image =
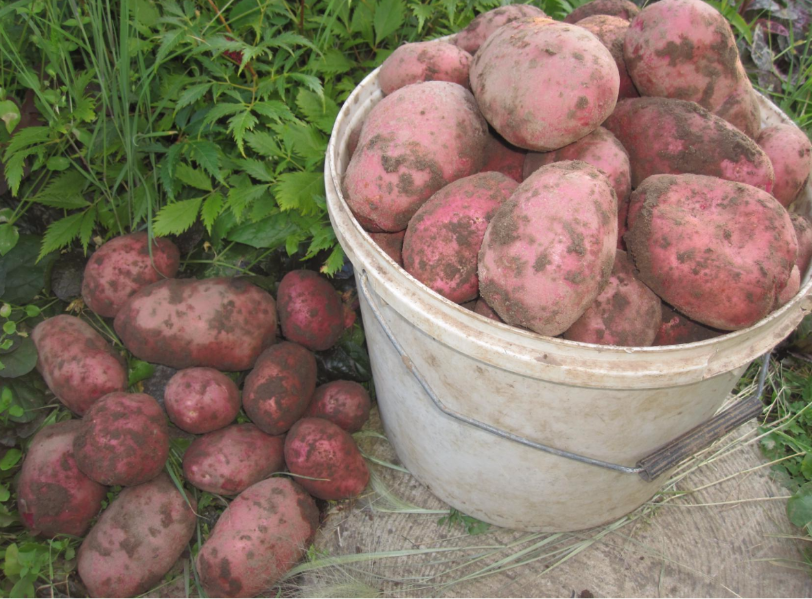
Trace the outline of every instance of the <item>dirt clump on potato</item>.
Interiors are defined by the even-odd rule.
[[[164,406],[171,421],[182,430],[195,434],[204,434],[224,427],[234,421],[238,414],[241,406],[240,393],[236,384],[224,374],[211,368],[198,367],[179,371],[169,381],[164,392]]]
[[[468,52],[452,44],[441,41],[406,43],[398,48],[385,60],[380,69],[378,79],[382,92],[387,95],[407,85],[427,81],[448,81],[468,88],[471,56]]]
[[[624,20],[628,22],[640,13],[640,9],[633,3],[628,0],[594,0],[578,7],[569,14],[563,21],[567,23],[576,23],[580,25],[582,20],[595,16],[602,15],[610,16]]]
[[[475,54],[483,43],[501,26],[518,19],[532,17],[546,17],[545,13],[535,6],[523,4],[512,4],[493,9],[480,14],[470,22],[468,26],[453,37],[453,43],[471,54]]]
[[[327,350],[335,344],[345,329],[344,308],[338,295],[328,280],[312,270],[296,270],[286,274],[280,283],[277,295],[277,307],[283,336],[288,340],[301,345],[311,350]]]
[[[322,418],[332,422],[351,434],[360,430],[369,418],[371,403],[369,394],[363,386],[353,381],[337,380],[320,386],[315,390],[304,416]]]

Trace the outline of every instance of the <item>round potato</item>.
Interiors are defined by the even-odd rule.
[[[534,6],[526,4],[511,4],[493,9],[480,14],[470,22],[468,26],[454,36],[453,43],[471,54],[475,54],[483,43],[501,26],[518,19],[532,17],[546,17],[545,13],[540,9]]]
[[[633,3],[628,0],[593,0],[578,7],[563,20],[568,23],[576,23],[580,25],[582,20],[598,15],[607,15],[622,19],[628,22],[640,13],[640,9]]]
[[[316,272],[308,270],[296,270],[287,273],[280,282],[277,295],[277,303],[279,318],[283,336],[288,340],[315,351],[326,350],[335,344],[345,329],[344,308],[337,292],[327,280]]]
[[[577,25],[586,29],[592,33],[607,47],[616,63],[620,80],[619,89],[619,99],[639,97],[639,93],[636,89],[626,66],[623,51],[624,38],[629,27],[629,21],[620,17],[603,14],[596,14],[577,21]],[[627,1],[623,0],[628,4],[632,4]]]
[[[472,58],[469,53],[454,45],[443,41],[430,41],[403,44],[384,61],[379,72],[378,81],[383,93],[387,95],[407,85],[427,81],[445,81],[454,83],[469,88],[469,69]]]
[[[169,380],[164,392],[164,406],[171,421],[179,428],[192,434],[203,434],[223,428],[235,420],[241,407],[240,393],[236,384],[224,374],[214,369],[199,367],[180,370]]]
[[[662,323],[652,344],[654,346],[676,345],[702,341],[723,335],[724,333],[707,327],[691,320],[675,311],[666,304],[662,304]]]
[[[812,171],[812,144],[807,136],[797,126],[780,124],[765,128],[760,131],[756,140],[758,144],[769,157],[775,172],[775,185],[772,191],[773,196],[785,207],[789,206],[796,198],[807,182]]]
[[[319,386],[315,391],[305,413],[305,417],[323,418],[332,422],[349,433],[354,433],[360,430],[369,418],[371,403],[369,394],[364,387],[354,381],[338,380]]]

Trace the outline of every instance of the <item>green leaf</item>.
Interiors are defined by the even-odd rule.
[[[8,489],[5,485],[0,484],[0,503],[5,502],[10,498],[10,493]]]
[[[186,163],[179,163],[176,168],[175,176],[182,182],[192,187],[205,191],[212,191],[213,188],[209,177],[205,172],[195,169]]]
[[[30,375],[11,379],[1,379],[3,396],[10,392],[13,400],[8,412],[14,422],[19,423],[25,423],[33,421],[46,402],[44,390],[45,386],[43,381],[35,372]],[[37,388],[37,384],[42,386],[43,390]]]
[[[23,307],[27,317],[31,318],[35,318],[41,314],[41,309],[37,306],[33,304],[30,304]]]
[[[131,387],[144,380],[152,376],[155,370],[155,366],[154,365],[144,361],[136,359],[132,359],[129,365],[128,386]]]
[[[252,129],[258,122],[257,118],[249,111],[245,111],[230,118],[228,122],[228,131],[233,135],[241,154],[245,156],[243,140],[246,132]]]
[[[287,76],[304,85],[319,96],[320,98],[324,96],[324,91],[320,80],[315,76],[298,73],[291,73]]]
[[[245,140],[249,147],[255,152],[266,158],[272,158],[279,157],[281,153],[280,149],[273,136],[265,131],[254,131],[246,134]]]
[[[343,250],[340,245],[336,244],[331,253],[320,270],[323,273],[327,275],[332,275],[339,271],[343,267],[345,259],[345,255]]]
[[[46,164],[46,168],[52,171],[63,171],[70,167],[71,164],[69,159],[63,156],[53,156],[47,160]]]
[[[20,120],[20,113],[18,105],[9,99],[4,101],[0,101],[0,118],[5,124],[6,131],[10,134],[13,132]]]
[[[254,201],[268,193],[268,185],[256,185],[251,183],[250,179],[244,176],[241,176],[238,184],[230,188],[228,195],[228,206],[234,214],[238,221],[242,220],[242,215],[245,209]]]
[[[148,28],[154,27],[160,17],[160,13],[156,6],[149,0],[135,0],[135,2],[132,6],[134,15],[137,22],[141,25]]]
[[[22,456],[22,452],[16,448],[8,449],[5,454],[0,460],[0,471],[7,471],[9,470],[18,464]]]
[[[25,168],[25,161],[30,152],[20,152],[5,159],[4,170],[4,175],[10,189],[11,187],[12,195],[16,196],[19,191],[19,187],[23,177]]]
[[[79,239],[85,253],[87,252],[90,240],[91,240],[98,214],[96,206],[94,206],[85,212],[80,226]]]
[[[414,15],[418,20],[418,32],[422,31],[426,21],[431,19],[436,9],[430,5],[416,4],[412,4],[411,8]]]
[[[212,233],[212,227],[217,218],[220,214],[223,208],[224,199],[222,194],[217,192],[209,196],[203,204],[201,211],[201,219],[210,236]]]
[[[39,292],[45,287],[47,277],[50,267],[57,256],[51,255],[36,262],[42,240],[39,236],[29,235],[20,235],[17,245],[0,259],[0,296],[6,302],[18,305],[24,305],[30,303]]]
[[[0,256],[4,256],[16,246],[19,238],[19,234],[17,228],[11,224],[7,223],[5,224],[0,224]]]
[[[177,165],[183,149],[183,145],[179,143],[174,143],[169,149],[160,163],[160,178],[165,190],[170,198],[174,199],[178,181],[175,174]]]
[[[231,230],[227,235],[228,240],[246,244],[256,248],[274,249],[283,245],[288,237],[297,232],[298,228],[286,214],[278,213],[255,223],[246,223]]]
[[[16,582],[9,592],[9,597],[31,598],[36,597],[35,592],[32,575],[27,575]]]
[[[245,105],[240,103],[219,103],[214,106],[206,115],[203,121],[204,125],[212,123],[225,116],[234,114],[239,112],[245,110]]]
[[[808,480],[812,480],[812,452],[807,452],[801,464],[801,472],[804,477]]]
[[[252,159],[243,159],[238,161],[240,168],[247,174],[255,179],[266,183],[270,183],[274,182],[276,178],[273,172],[269,169],[267,164],[263,161]]]
[[[51,252],[62,248],[70,244],[80,233],[84,213],[75,213],[51,224],[46,231],[41,249],[38,257],[38,261]]]
[[[68,210],[84,208],[90,205],[82,195],[87,182],[84,176],[78,171],[72,170],[53,177],[46,188],[33,197],[33,201],[50,207]]]
[[[0,375],[5,378],[16,378],[24,375],[30,372],[35,368],[37,361],[37,351],[33,341],[29,338],[22,338],[18,346],[11,352],[2,357],[4,368],[0,371]]]
[[[191,159],[198,163],[199,166],[220,182],[223,182],[220,166],[220,155],[217,144],[211,141],[205,140],[195,140],[189,144],[189,154]]]
[[[5,575],[9,578],[18,576],[22,570],[22,566],[19,561],[19,550],[17,544],[12,542],[7,548],[5,552],[3,570]]]
[[[345,73],[355,68],[356,63],[352,60],[344,53],[334,49],[330,49],[325,52],[323,56],[311,63],[312,68],[318,71],[331,75],[336,75]]]
[[[812,483],[805,483],[787,502],[787,514],[790,521],[796,526],[809,528],[812,523]]]
[[[376,45],[391,34],[401,28],[404,22],[404,3],[400,0],[382,0],[375,10],[373,25],[374,25]]]
[[[273,189],[278,205],[283,211],[297,209],[303,214],[312,214],[317,210],[312,196],[325,194],[323,173],[315,172],[282,173]]]
[[[297,96],[297,105],[306,118],[324,132],[329,134],[331,131],[339,110],[337,105],[331,98],[323,98],[309,91],[302,89]]]
[[[156,236],[164,236],[183,233],[193,225],[197,217],[201,205],[202,197],[180,201],[164,206],[159,212],[154,221],[153,231]]]
[[[6,149],[3,160],[8,161],[12,155],[23,149],[43,143],[50,139],[50,128],[42,126],[36,126],[32,127],[28,127],[17,132],[11,139]]]
[[[294,119],[294,116],[287,105],[279,101],[262,101],[254,104],[253,109],[259,114],[277,121]]]
[[[15,321],[10,320],[3,323],[2,329],[6,335],[13,335],[17,330],[17,326]]]
[[[175,112],[184,107],[192,104],[204,96],[208,92],[212,85],[211,81],[191,86],[184,91],[179,98],[175,106]]]
[[[173,28],[163,35],[161,37],[161,44],[157,52],[153,67],[156,71],[163,61],[182,39],[185,33],[185,30],[181,28]]]

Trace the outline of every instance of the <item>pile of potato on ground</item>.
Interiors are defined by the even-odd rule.
[[[544,335],[597,344],[621,346],[671,345],[702,340],[751,326],[796,295],[812,254],[812,224],[787,210],[807,182],[812,164],[812,147],[806,135],[792,125],[760,128],[760,106],[739,58],[733,34],[725,18],[702,0],[662,0],[641,10],[626,0],[597,0],[578,9],[564,23],[551,20],[535,7],[515,4],[484,13],[452,39],[402,45],[382,64],[378,81],[385,96],[348,139],[352,155],[342,183],[344,197],[361,225],[391,258],[430,289],[485,316]]]
[[[304,554],[318,526],[319,514],[314,498],[336,500],[358,497],[370,480],[366,464],[352,437],[369,417],[370,396],[359,383],[338,380],[316,387],[317,365],[313,351],[331,348],[356,317],[325,278],[312,271],[298,270],[284,275],[275,300],[265,291],[238,278],[174,279],[179,266],[179,250],[167,239],[157,239],[150,248],[147,233],[134,233],[105,243],[87,262],[82,292],[87,307],[112,320],[117,334],[128,351],[146,361],[179,369],[166,385],[162,406],[149,394],[128,392],[127,369],[121,355],[91,326],[75,316],[61,315],[42,321],[31,333],[38,352],[38,368],[53,394],[80,418],[45,426],[33,439],[22,466],[18,489],[18,507],[22,521],[34,534],[86,536],[78,552],[78,572],[91,597],[127,597],[142,594],[157,585],[187,547],[196,529],[196,506],[193,494],[183,493],[164,470],[170,451],[171,422],[188,436],[197,435],[182,458],[185,481],[203,491],[233,498],[195,558],[199,578],[208,596],[252,597],[268,590]],[[126,487],[99,516],[109,485]],[[242,391],[225,372],[248,371]],[[242,406],[252,423],[234,424]],[[277,317],[285,340],[277,339]],[[270,477],[287,470],[288,476]]]

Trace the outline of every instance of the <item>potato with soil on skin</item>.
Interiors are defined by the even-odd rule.
[[[563,335],[565,339],[593,344],[630,347],[648,346],[652,345],[662,322],[661,300],[635,276],[634,267],[626,253],[618,249],[610,281],[593,303],[584,313]]]
[[[406,85],[428,81],[447,81],[469,88],[469,70],[472,57],[469,53],[454,45],[443,41],[429,41],[404,44],[397,48],[381,65],[378,81],[384,95],[388,95]]]
[[[171,421],[182,430],[195,434],[203,434],[223,428],[235,420],[241,407],[240,393],[236,384],[224,374],[211,368],[197,367],[180,370],[169,381],[164,392],[164,406]]]
[[[70,420],[46,426],[35,435],[27,451],[22,466],[17,491],[17,505],[21,521],[32,534],[52,537],[62,534],[83,536],[100,509],[107,492],[106,487],[85,476],[77,467],[73,453],[73,442],[82,423],[77,420]]]
[[[371,403],[369,394],[363,386],[356,382],[343,380],[338,380],[321,385],[315,390],[304,416],[309,417],[322,418],[332,422],[351,434],[360,430],[369,418]]]
[[[654,346],[676,345],[701,341],[724,335],[724,332],[711,329],[691,320],[675,311],[670,307],[662,303],[662,323],[652,344]]]
[[[385,97],[371,110],[364,123],[356,150],[345,172],[342,187],[346,201],[361,225],[370,232],[395,232],[404,230],[417,209],[434,193],[451,182],[478,172],[484,162],[484,150],[487,139],[487,123],[480,113],[474,98],[468,90],[454,83],[431,81],[404,87]]]
[[[418,211],[410,222],[404,239],[403,250],[404,267],[407,272],[439,294],[456,303],[463,303],[478,297],[477,258],[482,239],[489,222],[495,212],[511,195],[518,185],[515,181],[500,173],[491,172],[474,175],[457,181],[445,187],[434,195]]]
[[[300,420],[290,429],[285,441],[285,460],[291,473],[307,478],[298,479],[301,485],[314,497],[325,500],[340,500],[354,498],[361,494],[369,481],[369,472],[364,459],[350,434],[334,423],[324,419],[307,417]]]
[[[173,278],[178,270],[180,257],[178,248],[169,239],[157,238],[152,240],[151,257],[149,239],[147,232],[138,232],[111,239],[100,247],[90,258],[85,268],[82,286],[82,296],[85,303],[92,311],[104,317],[114,317],[129,298],[142,288],[166,278]]]
[[[743,66],[739,63],[738,68],[740,72],[740,80],[735,91],[712,113],[728,122],[751,138],[755,140],[761,127],[761,112],[758,101],[748,76]]]
[[[622,19],[626,21],[630,21],[640,13],[640,9],[633,3],[628,0],[594,0],[574,9],[563,21],[567,23],[576,23],[580,25],[582,20],[599,15],[604,15]]]
[[[403,242],[406,230],[394,233],[370,233],[370,236],[375,243],[400,266],[403,267],[402,250]]]
[[[631,170],[628,153],[618,139],[609,130],[599,126],[595,131],[578,141],[553,152],[541,153],[532,152],[527,155],[524,166],[524,179],[541,167],[552,163],[570,160],[580,160],[592,165],[608,178],[616,194],[618,202],[618,247],[625,232],[629,198],[631,191]]]
[[[812,258],[812,224],[807,218],[795,213],[789,213],[796,234],[796,238],[798,245],[798,253],[796,261],[801,277],[806,273]]]
[[[165,413],[155,399],[148,395],[140,393],[117,393],[109,394],[97,401],[84,416],[81,427],[74,441],[74,455],[78,468],[91,479],[106,485],[136,486],[157,477],[162,471],[169,454],[169,436]]]
[[[302,346],[289,342],[282,342],[265,351],[258,359],[254,368],[246,378],[243,390],[243,406],[247,415],[258,428],[269,435],[279,435],[286,432],[304,413],[315,389],[317,370],[315,356]]]
[[[646,7],[632,21],[624,42],[624,58],[629,73],[637,89],[642,96],[671,98],[696,102],[711,112],[719,108],[737,89],[743,73],[739,68],[739,56],[734,35],[728,22],[717,10],[701,0],[662,0]]]
[[[470,22],[468,26],[453,37],[453,43],[471,54],[475,54],[483,43],[499,28],[508,23],[519,19],[531,17],[546,17],[545,13],[535,6],[523,4],[512,4],[493,9],[480,14]]]
[[[778,309],[788,303],[796,296],[800,289],[801,276],[798,268],[796,264],[792,269],[791,273],[786,285],[777,297],[774,309]]]
[[[276,341],[276,303],[267,292],[243,280],[231,278],[213,278],[202,280],[166,280],[146,287],[130,298],[117,315],[114,324],[115,330],[125,347],[139,359],[180,369],[200,366],[225,371],[237,371],[250,369],[261,352]]]
[[[339,296],[328,280],[312,270],[295,270],[287,273],[280,282],[277,294],[277,304],[279,319],[283,336],[289,341],[299,344],[310,350],[318,351],[328,349],[335,344],[345,329],[345,311]]]
[[[700,175],[659,175],[648,178],[633,194],[631,204],[640,208],[630,209],[630,229],[625,239],[643,282],[665,301],[690,318],[710,327],[728,331],[749,327],[768,314],[788,282],[796,260],[797,244],[790,217],[784,208],[769,194],[751,186]]]
[[[497,30],[485,43],[475,57],[470,70],[471,88],[483,115],[498,133],[514,146],[536,151],[550,151],[572,143],[593,131],[612,113],[618,98],[619,74],[611,53],[593,34],[582,28],[541,18],[514,21]]]
[[[185,499],[166,473],[156,478],[140,485],[124,489],[102,514],[83,542],[78,552],[77,570],[91,597],[135,597],[155,587],[181,556],[194,533],[196,524],[196,501],[188,491]]]
[[[498,134],[490,133],[488,139],[485,149],[485,163],[479,172],[498,172],[507,176],[519,183],[523,181],[523,167],[526,156],[528,152],[522,148],[518,148],[510,144],[503,139]]]
[[[789,206],[796,198],[808,180],[812,169],[812,145],[808,137],[795,125],[782,125],[768,127],[761,130],[756,140],[758,144],[769,157],[775,172],[775,185],[772,191],[773,196],[785,207]]]
[[[239,494],[247,488],[284,468],[284,436],[268,436],[253,424],[236,424],[204,435],[194,440],[185,453],[183,459],[184,479],[199,489],[212,493],[229,496]]]
[[[44,320],[33,329],[31,336],[38,353],[37,368],[49,388],[60,401],[72,411],[81,416],[101,397],[115,391],[124,391],[127,387],[128,378],[124,360],[98,332],[79,318],[67,315],[60,315]]]
[[[772,190],[775,178],[772,166],[766,153],[751,139],[731,124],[701,108],[696,103],[664,98],[633,98],[619,102],[614,112],[603,125],[616,136],[628,153],[631,167],[632,187],[636,188],[649,176],[661,174],[693,174],[711,176],[755,186],[768,192]]]
[[[204,590],[209,597],[257,597],[270,591],[275,583],[304,556],[316,533],[319,522],[319,512],[314,501],[300,485],[286,478],[272,478],[254,484],[233,500],[220,517],[196,558],[196,567]]]
[[[615,257],[617,238],[617,199],[608,179],[592,166],[584,162],[575,161],[551,164],[540,169],[523,182],[495,214],[485,234],[479,256],[480,295],[506,323],[529,329],[543,335],[556,336],[568,329],[594,301],[609,280]]]
[[[474,312],[485,317],[500,323],[505,323],[494,310],[488,305],[486,301],[481,298],[479,298],[476,303],[474,308]]]
[[[592,33],[607,47],[616,63],[620,80],[618,98],[621,99],[640,96],[628,72],[623,52],[623,46],[625,35],[629,27],[629,21],[622,18],[603,14],[597,14],[578,21],[577,25],[586,29]]]

